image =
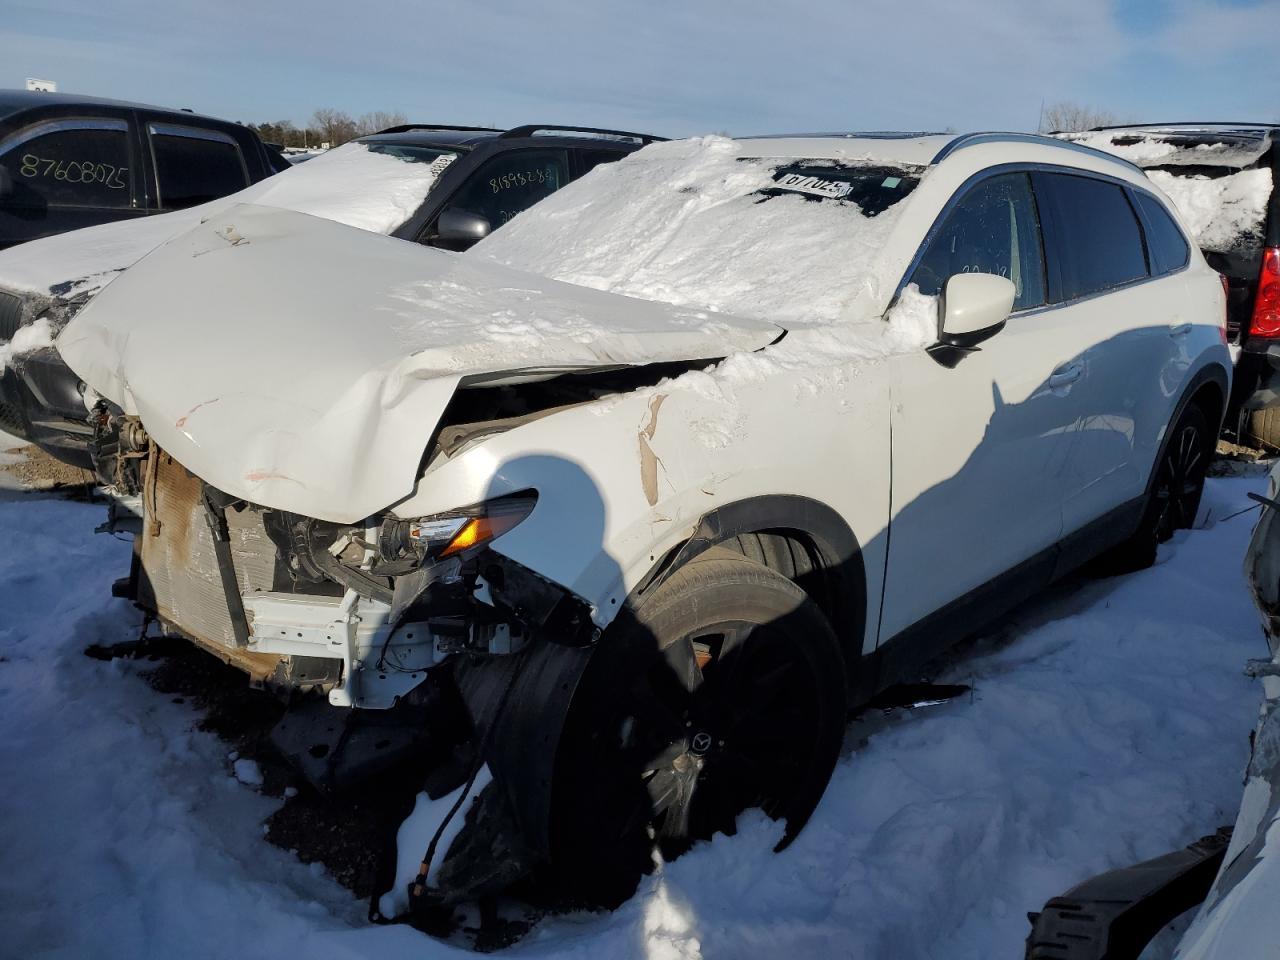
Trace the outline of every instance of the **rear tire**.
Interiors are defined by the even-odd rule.
[[[1272,407],[1250,411],[1246,421],[1246,440],[1252,445],[1270,452],[1280,451],[1280,407]]]
[[[557,874],[585,898],[612,907],[632,894],[641,874],[650,868],[655,844],[668,859],[718,832],[734,833],[738,813],[755,806],[787,824],[779,850],[800,831],[818,804],[838,759],[847,714],[843,656],[829,622],[801,589],[782,575],[725,548],[713,548],[684,566],[612,626],[594,652],[571,706],[557,756],[552,819],[552,850]]]
[[[1136,533],[1101,559],[1103,572],[1109,574],[1129,572],[1151,566],[1155,561],[1158,544],[1169,540],[1176,530],[1190,528],[1195,522],[1203,492],[1206,474],[1216,444],[1207,419],[1199,406],[1192,403],[1187,405],[1170,431],[1157,463],[1144,514]]]

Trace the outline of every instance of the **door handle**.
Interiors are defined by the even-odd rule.
[[[1177,338],[1183,337],[1190,333],[1193,325],[1189,322],[1186,322],[1170,326],[1169,333],[1170,337]]]
[[[1070,385],[1080,379],[1084,371],[1083,363],[1074,363],[1060,368],[1051,375],[1048,381],[1049,387],[1054,389]]]

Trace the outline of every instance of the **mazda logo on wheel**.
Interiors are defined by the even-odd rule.
[[[709,733],[703,732],[698,732],[693,737],[691,743],[691,748],[694,753],[701,754],[709,750],[712,744],[712,739]]]

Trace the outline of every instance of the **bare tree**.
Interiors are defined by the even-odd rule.
[[[359,136],[366,136],[394,126],[402,125],[407,123],[407,117],[399,111],[374,111],[363,114],[356,122],[356,128]]]
[[[1042,108],[1039,128],[1041,132],[1078,132],[1101,126],[1112,125],[1120,122],[1117,116],[1111,112],[1086,106],[1070,101],[1061,101],[1046,106]]]
[[[321,138],[322,142],[326,142],[335,147],[349,141],[358,135],[357,124],[347,113],[330,108],[322,108],[315,111],[311,123],[312,127]]]

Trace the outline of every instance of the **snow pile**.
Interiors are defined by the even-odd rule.
[[[1243,243],[1257,243],[1262,237],[1267,207],[1273,187],[1271,169],[1262,168],[1242,171],[1218,178],[1184,177],[1161,171],[1150,171],[1147,176],[1170,197],[1197,243],[1202,249],[1217,252],[1227,252]]]
[[[758,813],[742,817],[738,835],[702,845],[643,881],[637,896],[613,914],[552,917],[504,953],[511,958],[774,958],[885,957],[960,960],[1019,956],[1028,927],[1024,913],[1095,873],[1178,848],[1234,818],[1260,691],[1240,673],[1245,658],[1267,654],[1239,568],[1255,512],[1177,535],[1153,569],[1120,579],[1062,585],[957,659],[940,680],[974,684],[973,695],[937,707],[860,720],[813,821],[786,852],[771,853],[781,828]],[[0,493],[0,583],[0,768],[11,772],[0,795],[0,919],[12,956],[247,958],[289,956],[431,960],[476,956],[403,927],[370,927],[362,904],[326,876],[262,841],[260,824],[279,803],[227,777],[225,745],[198,728],[199,713],[156,693],[136,677],[146,661],[97,661],[82,655],[84,646],[136,638],[139,616],[127,602],[110,598],[110,583],[129,564],[129,544],[91,534],[100,506]],[[1251,505],[1245,492],[1265,489],[1259,478],[1208,481],[1204,512],[1221,519]]]
[[[20,328],[9,342],[0,342],[0,374],[16,357],[53,345],[54,329],[49,319],[43,317],[30,324]]]
[[[795,160],[743,160],[739,143],[718,136],[652,145],[613,164],[598,166],[589,176],[541,202],[534,212],[521,215],[475,247],[471,254],[552,278],[625,295],[777,322],[787,327],[835,322],[863,284],[871,282],[874,260],[897,219],[901,203],[874,217],[865,217],[855,204],[785,194],[766,199],[758,192],[775,188],[774,170]]]
[[[447,164],[418,162],[370,150],[365,144],[349,143],[250,187],[226,200],[288,209],[332,220],[372,232],[388,234],[407,220],[419,207]]]
[[[444,166],[412,161],[369,150],[365,144],[350,143],[228,196],[186,210],[100,225],[21,244],[0,253],[0,287],[15,291],[64,296],[92,295],[113,277],[164,242],[185,233],[236,204],[249,203],[298,211],[385,235],[398,227],[421,205]]]

